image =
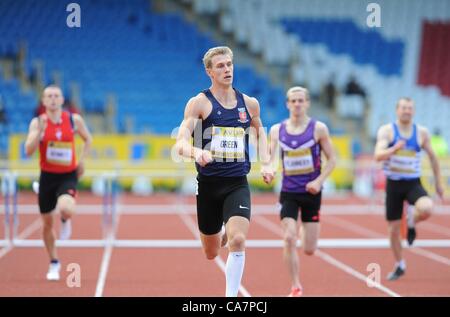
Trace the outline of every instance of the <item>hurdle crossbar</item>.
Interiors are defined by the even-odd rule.
[[[55,245],[59,247],[76,248],[102,248],[109,245],[119,248],[200,248],[201,244],[200,240],[193,239],[175,240],[154,239],[148,240],[130,239],[132,240],[120,239],[80,239],[76,240],[57,240]],[[380,248],[385,249],[390,247],[388,239],[320,239],[318,243],[318,248],[331,248],[347,249],[362,248],[366,249],[375,248]],[[283,248],[283,241],[280,239],[252,239],[246,241],[246,248]],[[414,242],[414,247],[429,248],[450,248],[450,240],[446,239],[419,239]],[[43,241],[35,239],[14,239],[11,242],[14,247],[34,248],[35,247],[44,247]],[[406,241],[403,242],[404,247],[408,247]],[[300,240],[297,246],[301,246]]]

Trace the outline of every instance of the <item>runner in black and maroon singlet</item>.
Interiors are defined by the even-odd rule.
[[[250,172],[249,143],[249,134],[252,127],[259,142],[262,165],[262,176],[266,182],[271,181],[273,174],[268,165],[267,137],[260,118],[260,106],[256,99],[241,93],[232,86],[233,78],[233,52],[227,47],[216,47],[208,50],[203,59],[205,69],[212,82],[210,87],[189,100],[185,108],[184,119],[180,127],[176,147],[179,154],[186,157],[195,159],[197,171],[197,215],[202,245],[207,258],[211,260],[217,256],[220,248],[228,238],[229,252],[225,270],[226,280],[226,296],[237,296],[244,268],[245,258],[245,242],[249,227],[251,211],[249,186],[246,175]],[[221,234],[222,225],[225,224],[225,235]],[[194,145],[190,142],[194,131]]]

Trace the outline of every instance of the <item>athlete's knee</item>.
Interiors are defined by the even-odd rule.
[[[304,249],[304,253],[309,256],[315,255],[314,254],[317,249],[317,247],[315,246],[308,246],[310,247],[305,247]]]
[[[285,245],[290,248],[293,247],[295,247],[297,242],[297,237],[295,233],[293,233],[287,232],[286,234],[285,232],[284,239]]]
[[[389,226],[389,232],[391,236],[399,235],[400,233],[401,226],[399,220],[397,223],[397,221],[393,223],[390,223]]]
[[[46,218],[42,218],[42,226],[43,232],[47,232],[52,230],[53,228],[53,222],[51,218],[49,217],[44,217]]]
[[[395,236],[400,235],[400,228],[390,228],[389,233],[391,236]]]
[[[423,221],[426,220],[431,217],[432,213],[431,214],[431,210],[427,210],[420,212],[419,210],[418,219],[419,221]]]
[[[61,214],[64,218],[68,218],[72,216],[75,212],[75,202],[71,199],[60,199],[62,200],[58,201],[58,208]]]
[[[230,250],[231,249],[240,250],[244,249],[245,245],[245,235],[242,233],[237,233],[230,237],[230,238],[228,242]]]
[[[61,216],[65,219],[71,218],[73,215],[75,211],[74,208],[66,206],[62,207],[60,209]]]
[[[208,260],[212,260],[216,258],[218,256],[219,252],[219,250],[217,249],[205,249],[204,252],[206,256],[206,257]]]
[[[51,231],[53,228],[52,224],[47,222],[44,222],[42,226],[43,231],[46,232]]]
[[[430,217],[433,208],[433,204],[432,200],[428,197],[422,197],[416,202],[415,207],[418,214],[418,216],[420,220],[424,220]]]

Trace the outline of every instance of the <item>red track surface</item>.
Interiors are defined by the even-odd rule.
[[[377,288],[369,288],[364,280],[359,279],[326,260],[331,257],[349,269],[367,276],[370,272],[366,270],[368,263],[379,263],[381,270],[381,284],[401,296],[450,296],[450,248],[431,248],[423,249],[414,248],[404,250],[407,263],[407,274],[398,281],[388,282],[384,278],[392,268],[394,261],[390,249],[323,249],[313,257],[300,253],[300,273],[306,296],[390,296]],[[110,258],[102,295],[107,296],[223,296],[225,283],[224,274],[215,262],[206,260],[199,248],[113,248]],[[0,296],[95,296],[105,248],[60,248],[58,252],[64,268],[70,263],[78,263],[81,268],[81,288],[71,288],[66,285],[66,278],[70,273],[63,269],[60,282],[49,282],[45,280],[48,260],[43,248],[13,248],[6,252],[4,247],[0,252]],[[282,248],[248,248],[246,252],[246,264],[242,284],[252,296],[286,296],[290,287],[287,271],[282,260]],[[196,239],[180,215],[147,214],[143,215],[121,215],[117,232],[117,239]],[[385,238],[387,234],[387,225],[382,215],[326,215],[322,216],[321,238]],[[248,239],[280,239],[279,218],[275,215],[255,214],[253,215]],[[73,239],[102,239],[101,215],[78,214],[73,221]],[[450,239],[450,215],[435,215],[428,222],[418,226],[419,239]],[[132,204],[177,204],[177,197],[170,195],[157,195],[145,198],[128,195],[120,198],[124,206]],[[35,214],[20,215],[19,233],[26,231],[39,217]],[[101,199],[81,193],[79,204],[92,204],[101,212]],[[274,195],[253,196],[253,204],[273,204],[277,201]],[[364,203],[355,199],[325,200],[324,205],[331,203],[349,204]],[[34,203],[34,196],[22,194],[18,204]],[[40,239],[40,228],[36,227],[27,238]],[[3,220],[5,216],[1,215],[0,238],[4,235]],[[193,196],[182,201],[193,205]],[[226,262],[226,249],[220,255],[222,260]],[[194,215],[187,216],[196,224]]]

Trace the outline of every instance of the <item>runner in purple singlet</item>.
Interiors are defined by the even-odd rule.
[[[270,149],[272,165],[277,166],[280,151],[283,164],[283,172],[282,187],[279,200],[281,207],[280,215],[284,239],[284,259],[286,263],[292,284],[291,293],[287,296],[294,297],[301,296],[303,291],[299,278],[299,262],[296,250],[297,238],[301,231],[302,237],[302,244],[304,252],[308,255],[313,255],[316,249],[320,230],[319,221],[320,217],[321,193],[323,183],[335,167],[335,154],[327,127],[324,123],[314,120],[307,115],[307,111],[310,106],[309,91],[302,87],[292,87],[286,92],[287,100],[286,104],[290,114],[288,119],[272,127],[270,133]],[[321,151],[326,156],[326,163],[322,169],[321,159]],[[300,224],[297,220],[299,211],[301,211],[301,218],[302,230],[300,231]]]

